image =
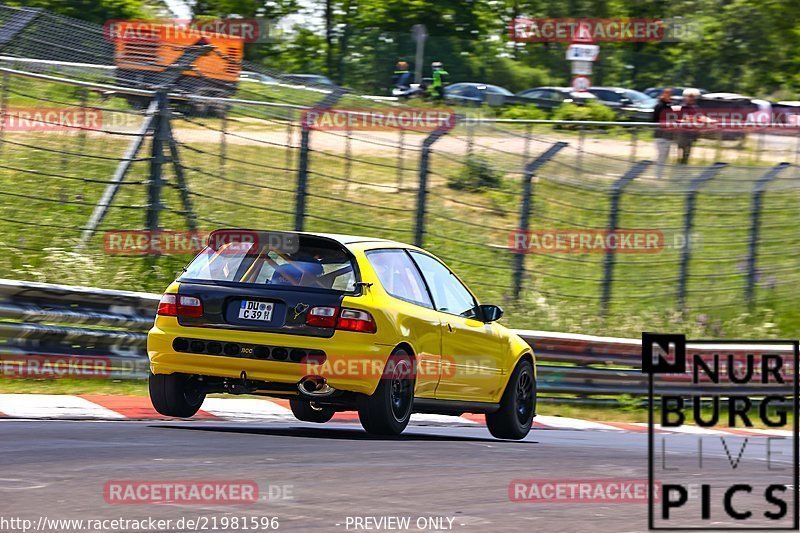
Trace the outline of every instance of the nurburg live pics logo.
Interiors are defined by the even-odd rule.
[[[798,364],[800,348],[798,341],[768,340],[731,341],[687,340],[684,335],[642,333],[642,371],[648,376],[648,459],[649,481],[648,524],[650,530],[798,530],[800,523],[798,486],[800,479],[798,437]],[[660,496],[656,502],[653,496],[656,485]]]

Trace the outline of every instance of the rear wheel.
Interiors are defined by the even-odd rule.
[[[486,423],[491,434],[496,438],[517,440],[522,439],[529,433],[532,425],[536,402],[536,386],[532,362],[524,358],[517,365],[510,378],[500,404],[500,409],[493,413],[486,413]]]
[[[314,406],[310,401],[295,399],[290,399],[290,406],[293,414],[299,421],[318,423],[325,423],[331,420],[335,412],[333,409]]]
[[[358,402],[359,419],[364,429],[369,433],[383,435],[399,435],[407,427],[413,407],[414,393],[414,360],[406,351],[399,349],[390,356],[386,368],[375,392],[370,396],[362,396]]]
[[[205,399],[205,394],[199,390],[191,376],[184,374],[157,375],[149,373],[149,392],[151,401],[156,411],[165,416],[184,418],[189,418],[197,413]]]

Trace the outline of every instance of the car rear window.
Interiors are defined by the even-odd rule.
[[[190,263],[177,281],[204,281],[262,285],[274,288],[308,288],[347,292],[354,291],[356,284],[356,270],[351,256],[341,244],[326,238],[275,232],[239,232],[235,235],[215,232],[209,238],[209,245]]]

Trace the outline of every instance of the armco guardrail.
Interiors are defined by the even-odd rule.
[[[146,332],[152,324],[160,296],[151,294],[0,279],[0,364],[3,376],[36,377],[68,377],[141,378],[146,376],[147,367],[146,346]]]
[[[152,323],[160,295],[0,279],[0,368],[6,377],[48,377],[144,378],[147,371],[146,332]],[[518,330],[518,334],[534,347],[537,358],[539,392],[546,398],[584,402],[614,401],[622,395],[643,396],[647,394],[647,378],[641,371],[641,344],[640,340],[538,331]],[[690,352],[730,352],[738,362],[748,353],[763,351],[790,354],[792,348],[771,346],[690,345]],[[703,392],[689,385],[687,377],[680,376],[659,381],[659,391],[687,395]],[[735,392],[756,395],[777,392],[774,388],[767,389],[754,385],[736,385]],[[788,384],[784,393],[792,394]]]

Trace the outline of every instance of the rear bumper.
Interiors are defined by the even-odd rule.
[[[338,390],[369,394],[374,392],[379,382],[382,369],[392,351],[392,346],[374,344],[374,337],[369,334],[337,331],[332,338],[318,338],[294,335],[246,332],[208,328],[196,328],[179,326],[175,318],[159,317],[148,335],[147,346],[151,372],[158,374],[182,373],[238,379],[244,371],[249,380],[294,384],[309,375],[319,375],[326,378],[329,385]],[[173,341],[178,337],[224,342],[236,342],[324,351],[327,357],[325,363],[309,362],[270,361],[220,355],[207,355],[174,351]]]

